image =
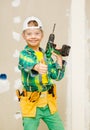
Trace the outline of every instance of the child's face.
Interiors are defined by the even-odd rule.
[[[43,32],[39,29],[28,29],[23,32],[23,37],[27,43],[29,47],[30,47],[34,49],[35,47],[38,48],[43,37]]]

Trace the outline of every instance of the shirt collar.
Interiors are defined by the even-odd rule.
[[[35,51],[27,45],[26,47],[25,45],[25,50],[29,52],[35,53]],[[44,53],[44,50],[40,47],[39,46],[39,50]]]

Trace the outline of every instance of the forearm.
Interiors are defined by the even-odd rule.
[[[55,62],[51,62],[53,63],[49,64],[49,71],[48,72],[51,78],[55,80],[60,80],[64,77],[66,65],[66,61],[62,60],[62,63],[60,65],[57,61]],[[61,65],[62,65],[62,66],[61,67]]]

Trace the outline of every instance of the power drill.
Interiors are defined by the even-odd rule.
[[[61,49],[56,49],[56,44],[54,44],[54,41],[55,37],[54,32],[56,24],[54,24],[52,33],[50,34],[46,48],[45,54],[46,52],[46,57],[49,58],[51,57],[52,53],[53,52],[59,55],[64,56],[64,57],[69,55],[70,49],[71,47],[68,45],[63,45]]]

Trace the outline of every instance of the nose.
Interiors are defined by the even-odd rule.
[[[30,37],[35,38],[35,34],[31,34],[33,35]]]

